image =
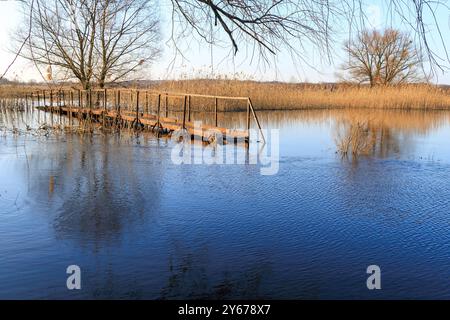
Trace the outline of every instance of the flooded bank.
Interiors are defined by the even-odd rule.
[[[136,134],[132,132],[80,134],[63,131],[67,119],[34,110],[21,112],[2,110],[0,121],[0,298],[56,298],[60,299],[95,298],[167,299],[180,298],[276,298],[292,299],[359,298],[450,298],[448,279],[450,268],[450,183],[450,150],[447,143],[450,132],[450,112],[360,110],[324,110],[273,112],[258,112],[264,129],[280,129],[279,173],[269,176],[261,175],[260,166],[251,164],[221,165],[177,165],[170,160],[175,143],[168,138],[158,139],[151,133]],[[66,287],[66,267],[75,264],[82,269],[82,291],[68,291]],[[366,285],[366,267],[375,264],[382,270],[382,291],[368,291]],[[221,114],[223,123],[245,124],[245,115],[240,113]],[[42,134],[41,125],[60,122],[62,128]],[[350,146],[346,155],[338,151],[347,141]]]

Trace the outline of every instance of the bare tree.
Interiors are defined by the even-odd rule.
[[[95,74],[98,84],[103,87],[106,81],[111,82],[115,82],[126,77],[140,69],[143,65],[154,60],[159,54],[158,44],[159,38],[158,25],[159,21],[155,15],[155,9],[153,1],[143,0],[128,0],[124,1],[112,0],[105,0],[100,2],[99,34],[97,47],[98,53],[101,58],[97,74]]]
[[[83,88],[90,88],[95,81],[102,88],[106,82],[114,82],[123,79],[142,68],[156,57],[158,53],[158,20],[155,14],[156,9],[152,0],[38,0],[33,0],[27,7],[26,13],[30,12],[23,30],[18,32],[17,43],[28,43],[21,51],[21,56],[34,62],[39,66],[52,66],[53,70],[61,73],[67,78],[75,78],[79,80]]]
[[[368,18],[365,13],[366,3],[362,0],[236,0],[232,1],[218,0],[170,0],[173,5],[172,19],[173,23],[173,29],[182,25],[181,32],[174,32],[173,39],[177,47],[177,33],[184,35],[193,31],[206,41],[214,43],[221,42],[223,34],[227,37],[235,53],[241,48],[249,44],[252,56],[261,57],[267,62],[271,55],[287,49],[293,56],[302,58],[305,50],[310,49],[310,44],[330,58],[332,58],[332,43],[337,31],[349,32],[350,37],[354,30],[364,30]],[[384,0],[386,9],[385,16],[405,25],[417,39],[418,45],[427,57],[433,67],[438,67],[442,69],[444,64],[450,62],[441,26],[435,17],[439,10],[450,10],[446,0]],[[430,48],[429,43],[431,39],[436,42],[440,40],[444,55],[440,56]],[[214,32],[215,37],[210,36],[214,28],[223,32]],[[435,37],[429,34],[432,29]]]
[[[301,51],[298,45],[303,46],[307,40],[318,47],[324,47],[329,39],[333,17],[337,16],[342,9],[338,1],[328,0],[243,0],[230,1],[196,0],[170,0],[173,5],[172,18],[175,26],[183,26],[181,34],[192,33],[192,31],[207,42],[222,42],[220,33],[214,40],[211,36],[212,27],[216,27],[223,31],[226,37],[230,42],[235,55],[244,44],[250,44],[255,51],[253,53],[267,61],[271,54],[277,54],[283,47],[294,53]],[[175,44],[179,39],[174,39]]]
[[[345,43],[344,48],[348,56],[348,61],[344,64],[343,69],[348,72],[352,79],[360,83],[369,83],[371,86],[378,85],[400,84],[410,82],[415,82],[424,78],[420,72],[423,59],[420,53],[415,49],[414,44],[409,35],[393,29],[387,29],[382,33],[376,30],[362,32],[356,38]]]
[[[316,48],[331,59],[333,55],[332,46],[336,32],[349,32],[350,38],[353,31],[363,30],[368,17],[364,14],[367,3],[363,0],[167,0],[172,4],[172,39],[179,54],[184,52],[178,47],[179,39],[196,35],[209,43],[217,45],[228,39],[234,54],[244,47],[253,58],[270,61],[271,56],[286,49],[295,57],[302,59],[306,50]],[[102,20],[102,3],[108,2],[117,7],[125,7],[130,3],[149,2],[145,0],[110,1],[104,0],[23,0],[29,3],[38,3],[32,15],[33,26],[30,38],[30,49],[34,48],[35,54],[28,53],[24,55],[41,63],[50,59],[46,56],[54,57],[57,66],[70,69],[82,82],[90,83],[98,62],[96,51],[106,51],[97,43],[98,29],[92,27]],[[436,17],[439,10],[449,10],[446,0],[384,0],[386,11],[383,16],[390,17],[393,23],[401,23],[408,28],[433,69],[437,67],[441,69],[450,62],[443,30]],[[108,70],[117,72],[114,67],[108,66],[95,78],[101,83]],[[442,50],[434,50],[428,45],[432,40],[435,44],[440,41]],[[78,16],[76,20],[80,28],[69,27],[73,16]],[[77,62],[75,66],[67,62],[69,56]],[[145,41],[140,41],[139,47],[143,49]],[[78,13],[74,15],[72,7],[76,8]],[[99,8],[100,14],[96,9],[92,15],[93,7]],[[63,18],[60,22],[54,16]],[[148,23],[149,19],[139,20]],[[90,53],[93,46],[92,58]],[[22,38],[26,38],[25,31]]]

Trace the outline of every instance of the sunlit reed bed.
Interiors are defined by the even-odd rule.
[[[279,110],[325,108],[341,108],[406,109],[450,109],[450,92],[440,87],[429,85],[412,85],[388,87],[378,87],[372,88],[364,86],[336,85],[332,84],[324,85],[311,85],[280,83],[269,83],[249,81],[227,80],[182,80],[178,81],[164,81],[154,87],[161,90],[236,96],[250,96],[257,110]]]
[[[209,79],[163,81],[151,82],[138,82],[133,85],[125,84],[120,85],[126,87],[172,92],[226,96],[236,96],[251,97],[256,110],[291,110],[337,108],[401,109],[434,110],[450,109],[450,89],[433,85],[419,84],[414,84],[399,86],[385,86],[373,87],[342,84],[299,84],[272,82],[264,82],[233,80]],[[0,86],[0,97],[5,97],[17,95],[23,95],[30,92],[44,89],[49,90],[49,86],[39,85],[10,85],[8,86]],[[220,111],[245,111],[246,105],[223,101],[219,107]],[[213,107],[212,101],[206,101],[198,103],[197,111],[211,111]],[[76,84],[60,84],[50,86],[54,90],[74,88]]]

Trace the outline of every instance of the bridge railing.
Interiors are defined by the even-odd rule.
[[[32,104],[37,103],[37,106],[43,106],[55,108],[65,107],[94,110],[101,109],[106,112],[114,111],[120,113],[130,113],[135,114],[137,119],[148,114],[155,115],[159,121],[161,117],[169,118],[171,116],[182,116],[183,127],[192,120],[192,113],[195,108],[194,98],[198,100],[202,99],[202,103],[197,103],[202,107],[195,112],[208,112],[213,114],[213,123],[216,128],[220,126],[218,115],[221,112],[234,111],[237,109],[236,104],[240,106],[245,105],[246,115],[246,130],[249,131],[253,120],[257,127],[264,142],[265,138],[256,112],[250,97],[236,97],[186,93],[161,91],[138,89],[92,89],[88,90],[68,89],[62,89],[60,90],[44,90],[36,91],[29,95],[32,99]],[[227,110],[226,105],[231,106],[231,110]],[[172,99],[172,104],[168,102]]]

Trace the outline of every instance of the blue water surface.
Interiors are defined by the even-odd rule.
[[[278,174],[261,176],[261,164],[178,165],[170,161],[175,142],[165,139],[157,139],[151,134],[101,134],[87,135],[58,133],[47,136],[8,130],[17,119],[0,114],[1,135],[0,140],[0,299],[6,299],[237,299],[341,299],[450,298],[450,116],[445,112],[401,114],[402,125],[391,121],[399,112],[385,111],[368,115],[363,111],[354,111],[361,119],[370,118],[380,138],[369,155],[341,157],[337,150],[336,123],[345,121],[344,110],[259,113],[265,129],[280,129],[280,157]],[[82,273],[82,290],[69,291],[66,287],[66,267],[74,264],[80,266]],[[367,267],[374,264],[380,266],[382,274],[382,290],[367,290]]]

